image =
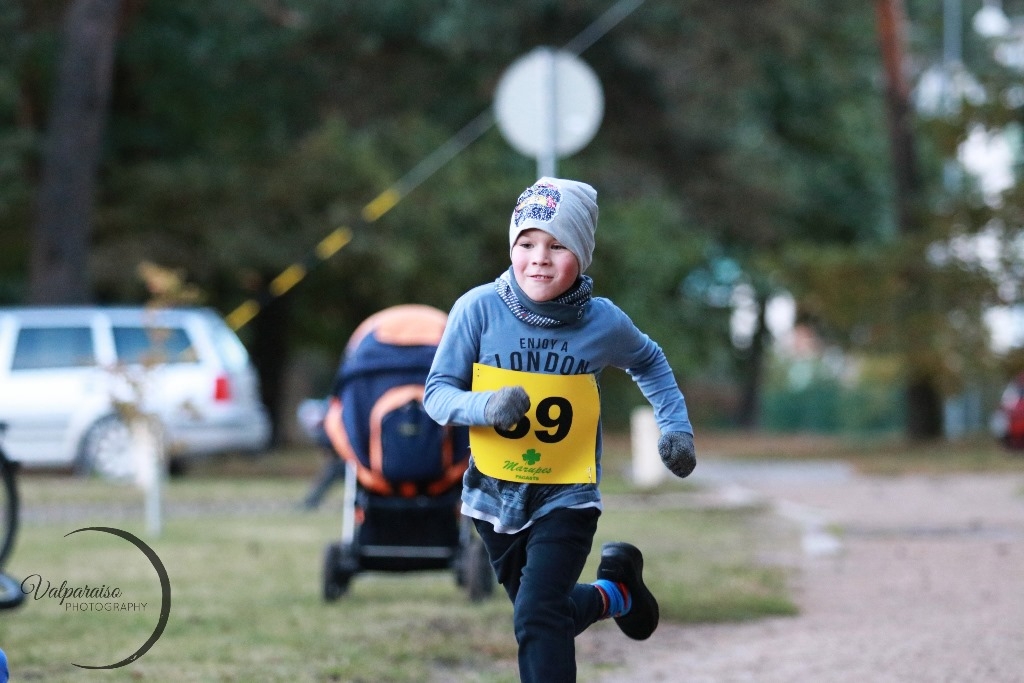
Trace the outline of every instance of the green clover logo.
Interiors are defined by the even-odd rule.
[[[534,465],[542,458],[541,453],[537,452],[535,449],[531,448],[526,452],[522,455],[522,459],[529,465]]]

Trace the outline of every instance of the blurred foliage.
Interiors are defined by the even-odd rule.
[[[352,244],[314,270],[288,296],[291,345],[338,352],[357,322],[384,306],[413,301],[448,309],[458,294],[507,268],[506,224],[515,196],[535,178],[535,163],[514,153],[493,128],[371,225],[360,220],[361,209],[490,105],[497,79],[514,59],[539,45],[565,46],[612,6],[611,0],[525,0],[513,4],[398,0],[125,0],[90,266],[97,301],[142,301],[147,292],[134,271],[144,261],[184,272],[225,315],[289,265],[306,259],[319,240],[341,224],[354,228]],[[827,339],[859,354],[901,353],[954,392],[971,373],[991,369],[979,319],[985,306],[1008,300],[987,269],[958,258],[937,258],[934,245],[999,223],[1006,244],[1019,236],[1024,195],[1016,186],[993,208],[968,181],[953,189],[942,184],[943,169],[973,120],[994,126],[1018,120],[1020,111],[993,98],[942,119],[919,121],[932,216],[927,234],[912,242],[896,234],[874,10],[869,2],[797,0],[649,0],[581,54],[602,79],[605,116],[596,139],[576,156],[560,161],[559,175],[586,179],[600,190],[601,212],[593,274],[598,294],[611,297],[665,348],[696,410],[733,405],[729,388],[749,370],[750,356],[730,331],[736,287],[747,286],[759,303],[784,290],[796,295],[801,320],[814,325]],[[11,0],[0,9],[0,303],[24,300],[33,192],[66,1]],[[908,2],[913,66],[919,73],[941,41],[940,3]],[[964,55],[988,88],[1006,89],[1017,74],[993,64],[975,40]],[[606,379],[612,418],[621,421],[637,397],[627,379]],[[908,290],[921,293],[911,311],[898,307]],[[1022,276],[1019,256],[1005,259],[1006,273]]]
[[[904,429],[904,412],[901,392],[899,360],[893,356],[862,357],[826,352],[820,355],[805,357],[788,361],[777,357],[771,368],[763,400],[763,428],[770,432],[796,432],[837,433],[857,436],[895,434]]]

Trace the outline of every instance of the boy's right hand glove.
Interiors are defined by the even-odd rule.
[[[516,425],[525,415],[531,404],[528,394],[522,386],[508,386],[497,390],[488,400],[485,406],[485,419],[488,424],[504,429],[508,429]]]
[[[692,434],[682,432],[667,432],[660,437],[658,444],[659,455],[666,467],[677,477],[685,478],[693,471],[696,465],[695,447]]]

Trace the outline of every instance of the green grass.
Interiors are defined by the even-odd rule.
[[[0,645],[8,652],[16,681],[199,681],[203,682],[296,681],[454,681],[492,683],[517,681],[510,606],[499,588],[492,600],[471,604],[447,571],[400,575],[367,573],[354,578],[349,594],[331,605],[322,602],[320,570],[325,546],[340,535],[340,491],[336,489],[321,510],[311,513],[296,510],[323,458],[311,450],[298,449],[256,458],[225,458],[197,465],[184,477],[167,483],[163,532],[155,539],[145,532],[142,494],[133,487],[52,474],[26,474],[20,481],[26,516],[7,572],[21,578],[36,574],[53,583],[105,585],[121,589],[125,601],[148,602],[142,613],[69,612],[52,598],[28,599],[20,609],[0,614]],[[680,503],[695,486],[672,480],[651,493],[634,492],[622,474],[628,466],[628,441],[611,437],[607,442],[604,490],[608,499],[585,577],[594,575],[600,543],[614,539],[630,540],[645,550],[646,578],[661,602],[663,621],[679,623],[723,622],[793,614],[786,559],[798,551],[795,531],[758,508],[694,510]],[[708,434],[697,438],[701,457],[844,459],[861,471],[878,474],[973,472],[1024,472],[1024,458],[983,440],[950,444],[907,445],[896,439],[867,442],[824,437]],[[84,671],[70,664],[106,665],[128,656],[145,641],[156,625],[160,595],[157,577],[145,558],[125,540],[103,533],[66,533],[90,525],[117,526],[144,538],[157,552],[171,577],[172,607],[166,631],[147,654],[124,668],[99,672]],[[582,680],[591,666],[608,666],[580,662]]]
[[[758,509],[687,511],[660,508],[654,495],[651,510],[623,512],[614,510],[614,500],[601,520],[595,547],[604,541],[622,539],[631,541],[643,549],[645,557],[645,577],[653,593],[658,597],[663,619],[683,623],[740,621],[768,616],[791,615],[797,613],[788,593],[788,574],[782,566],[766,560],[765,554],[796,546],[797,540],[792,531]],[[587,575],[596,570],[598,557],[593,553]]]
[[[715,457],[720,456],[758,460],[834,459],[850,462],[860,473],[881,475],[974,473],[1024,473],[1024,451],[1006,449],[989,437],[981,436],[952,441],[909,442],[900,435],[864,437],[800,434],[776,434],[708,433],[699,435],[696,441],[699,455]]]
[[[129,486],[56,475],[24,475],[20,484],[27,515],[7,571],[21,579],[35,573],[54,583],[119,587],[125,601],[148,602],[147,611],[133,614],[68,612],[54,598],[28,599],[20,609],[0,614],[0,644],[10,657],[14,680],[57,682],[101,678],[105,681],[467,681],[517,681],[510,606],[500,589],[484,603],[471,603],[447,571],[407,574],[367,573],[354,578],[349,594],[332,604],[322,602],[320,569],[325,545],[340,535],[340,490],[335,490],[322,509],[311,514],[296,509],[320,460],[312,453],[299,451],[254,460],[232,459],[195,468],[190,475],[170,482],[166,488],[164,528],[158,538],[146,535],[142,493]],[[677,507],[679,485],[671,496],[649,495],[645,509],[622,505],[612,495],[594,543],[625,538],[645,549],[647,579],[662,605],[663,621],[683,623],[748,619],[795,612],[787,591],[787,568],[764,562],[764,553],[795,542],[775,521],[758,509],[696,511]],[[141,553],[124,540],[109,534],[85,532],[65,537],[68,532],[90,525],[114,526],[134,533],[151,545],[166,567],[172,586],[172,608],[165,632],[148,653],[124,668],[90,673],[70,664],[104,665],[126,657],[143,643],[156,625],[160,595],[157,576]],[[585,576],[592,576],[598,559],[594,552]]]

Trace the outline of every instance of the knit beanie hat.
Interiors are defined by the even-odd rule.
[[[520,195],[511,218],[509,234],[510,253],[520,233],[525,230],[535,228],[545,231],[556,239],[577,257],[581,275],[590,266],[595,245],[595,232],[598,220],[597,192],[591,185],[578,181],[546,177],[542,177]]]

